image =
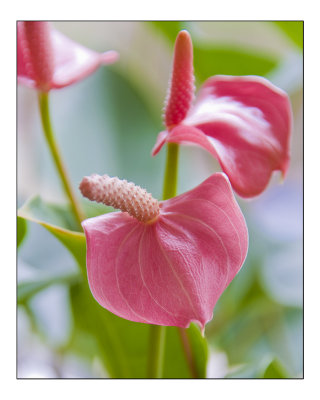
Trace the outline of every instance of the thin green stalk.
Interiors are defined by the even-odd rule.
[[[161,378],[162,376],[164,355],[166,326],[150,325],[150,332],[149,358],[148,367],[148,378]],[[172,143],[168,143],[167,148],[167,155],[163,191],[163,199],[165,200],[175,196],[177,191],[178,156],[179,150],[179,145]]]
[[[67,174],[57,143],[56,143],[50,119],[49,108],[49,104],[48,93],[44,92],[39,92],[38,98],[39,102],[41,120],[44,133],[46,139],[56,167],[64,189],[67,196],[69,200],[75,217],[77,222],[78,227],[81,231],[81,222],[85,217],[77,200],[72,188],[71,183]]]
[[[166,200],[175,196],[176,196],[177,192],[178,167],[179,145],[175,143],[167,143],[167,154],[165,174],[164,178],[163,193],[163,200]]]
[[[165,341],[166,327],[157,325],[150,325],[150,340],[149,355],[148,374],[148,378],[162,378],[163,374],[163,365],[164,355]]]
[[[177,328],[178,330],[181,342],[185,355],[191,376],[191,377],[195,379],[200,378],[195,361],[193,356],[192,349],[188,336],[186,329],[182,328]]]

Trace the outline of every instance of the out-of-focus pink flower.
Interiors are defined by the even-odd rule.
[[[159,202],[144,190],[134,184],[105,176],[94,175],[84,178],[80,185],[81,194],[90,199],[120,208],[123,212],[116,212],[85,220],[82,224],[85,232],[87,244],[87,268],[89,284],[94,297],[105,308],[119,316],[132,321],[169,326],[188,327],[191,321],[198,323],[203,330],[206,323],[211,319],[216,302],[242,266],[247,253],[248,239],[246,223],[234,196],[230,183],[224,173],[216,173],[194,189],[169,200]]]
[[[115,62],[118,57],[117,51],[109,51],[101,54],[86,48],[66,37],[56,30],[51,27],[49,22],[39,21],[19,21],[17,28],[17,62],[18,82],[29,87],[37,89],[45,92],[52,89],[65,87],[86,77],[96,70],[100,65],[109,64]]]
[[[268,184],[273,171],[280,170],[285,175],[289,165],[289,144],[291,132],[292,119],[291,106],[287,94],[263,78],[255,76],[217,76],[209,78],[200,89],[194,105],[192,105],[194,90],[192,41],[187,31],[181,31],[178,35],[175,46],[173,69],[165,110],[165,121],[166,131],[160,132],[152,153],[155,156],[166,142],[197,145],[209,151],[219,162],[223,171],[227,174],[235,191],[242,197],[251,197],[260,194]]]

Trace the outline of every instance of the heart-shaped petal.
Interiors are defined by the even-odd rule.
[[[261,193],[267,186],[273,171],[280,170],[285,177],[290,162],[291,109],[290,103],[286,94],[265,79],[258,77],[236,77],[218,76],[209,79],[203,86],[200,91],[196,102],[183,122],[165,134],[161,133],[153,150],[153,155],[157,154],[165,142],[171,142],[197,145],[209,151],[219,162],[223,171],[227,174],[235,191],[242,197],[252,197]]]
[[[95,298],[103,307],[124,318],[134,321],[162,325],[186,327],[193,321],[198,323],[202,329],[212,317],[213,309],[219,297],[242,266],[247,252],[248,240],[246,224],[239,207],[234,198],[230,183],[224,174],[219,173],[212,176],[196,188],[179,196],[160,203],[160,216],[153,222],[146,225],[125,213],[113,213],[86,220],[83,225],[87,241],[87,260],[88,278],[91,290]]]
[[[290,140],[292,125],[292,114],[290,102],[287,94],[263,78],[255,76],[217,76],[209,78],[200,89],[195,104],[191,106],[191,78],[193,74],[192,65],[193,59],[191,38],[183,31],[178,34],[174,54],[174,61],[172,75],[174,79],[171,83],[171,94],[166,109],[165,119],[166,131],[160,133],[151,154],[156,155],[166,142],[197,145],[209,151],[219,162],[223,171],[227,174],[235,191],[242,197],[251,197],[259,195],[267,186],[273,172],[279,170],[284,177],[288,169],[290,158]],[[187,50],[181,54],[177,52],[182,37],[189,39],[182,43],[188,43]],[[181,59],[185,68],[177,67],[176,59]]]

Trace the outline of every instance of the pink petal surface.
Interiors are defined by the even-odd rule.
[[[196,144],[210,152],[215,158],[218,158],[218,154],[216,152],[214,147],[208,137],[199,129],[191,126],[187,126],[180,124],[173,128],[170,132],[164,131],[160,132],[157,139],[154,147],[152,150],[152,154],[153,156],[157,154],[165,143],[177,143],[181,144],[188,145]]]
[[[66,37],[56,30],[52,30],[52,37],[55,59],[55,67],[52,85],[53,88],[60,88],[69,85],[86,77],[96,70],[100,66],[109,64],[115,62],[118,58],[117,52],[113,51],[109,51],[104,53],[100,53],[90,50]]]
[[[161,207],[160,216],[156,222],[148,224],[141,223],[126,213],[112,213],[86,220],[83,225],[87,241],[87,266],[89,285],[96,300],[104,307],[121,317],[134,321],[161,325],[187,327],[193,321],[197,322],[201,328],[212,318],[213,309],[219,297],[241,267],[246,256],[248,244],[247,230],[244,218],[234,198],[230,184],[224,174],[219,173],[212,176],[196,188],[175,198],[160,203]]]
[[[157,153],[165,142],[173,142],[198,145],[204,148],[217,158],[223,170],[228,176],[235,191],[243,197],[252,197],[261,193],[267,185],[274,170],[280,170],[284,176],[287,171],[290,157],[289,153],[292,119],[291,106],[287,95],[264,78],[249,76],[245,77],[218,76],[208,79],[200,90],[195,104],[179,127],[172,129],[166,136],[162,133],[154,149],[153,155]]]
[[[32,44],[28,41],[24,31],[24,22],[19,22],[18,25],[17,67],[18,71],[18,82],[29,87],[43,90],[47,90],[65,87],[86,77],[96,70],[99,66],[115,62],[118,58],[118,54],[114,51],[110,51],[102,54],[91,50],[73,41],[54,29],[50,27],[49,23],[45,23],[51,29],[48,29],[47,36],[43,35],[39,35],[35,43],[46,40],[51,47],[49,55],[43,54],[37,57],[26,57],[30,52],[30,45],[32,50]],[[52,57],[52,73],[50,79],[48,79],[44,88],[43,82],[39,82],[38,75],[34,75],[28,66],[35,64],[43,66],[48,60],[48,56]],[[37,25],[40,22],[33,22]]]

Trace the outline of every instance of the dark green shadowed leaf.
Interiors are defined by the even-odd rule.
[[[17,218],[17,247],[19,247],[24,239],[27,233],[27,223],[25,219],[18,217]]]
[[[64,277],[54,277],[33,282],[29,281],[20,286],[19,298],[21,302],[29,299],[32,295],[54,283],[63,282],[70,287],[70,297],[73,320],[73,332],[65,351],[72,351],[89,360],[100,359],[109,377],[117,378],[144,378],[148,376],[147,372],[149,343],[149,325],[131,322],[116,316],[103,308],[95,301],[89,288],[86,276],[86,246],[84,233],[70,231],[70,217],[67,209],[52,204],[48,204],[38,197],[25,204],[19,211],[19,217],[40,224],[52,233],[73,255],[82,270],[83,275]],[[174,327],[169,327],[166,339],[165,362],[165,369],[164,378],[189,378],[193,376],[186,361],[186,357],[181,344],[178,329]],[[195,361],[197,374],[199,378],[205,377],[207,358],[207,343],[196,326],[192,326],[186,331]]]
[[[285,33],[300,49],[303,49],[303,21],[274,21],[273,23]]]

